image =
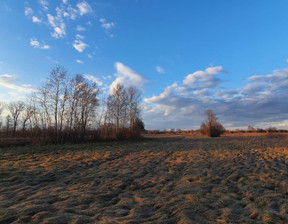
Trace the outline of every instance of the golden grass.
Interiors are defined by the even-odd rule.
[[[76,145],[0,148],[0,223],[184,223],[288,223],[288,155],[287,138],[268,138],[264,136],[246,136],[234,137],[230,136],[213,139],[205,138],[179,137],[175,138],[145,139],[137,141],[127,141]]]

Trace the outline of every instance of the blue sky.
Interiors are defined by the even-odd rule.
[[[117,82],[141,89],[143,100],[143,118],[147,129],[168,129],[172,128],[193,129],[198,128],[203,120],[205,110],[212,109],[226,128],[246,128],[246,126],[288,128],[288,106],[287,102],[288,80],[288,4],[286,0],[281,1],[249,0],[242,1],[214,0],[195,1],[183,0],[179,1],[171,0],[123,0],[87,1],[57,0],[53,1],[41,0],[28,1],[0,0],[0,101],[8,102],[14,100],[25,99],[25,95],[37,89],[48,75],[51,68],[57,64],[64,66],[71,75],[81,72],[86,78],[98,83],[104,95]]]

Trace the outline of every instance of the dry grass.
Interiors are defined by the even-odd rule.
[[[229,136],[214,139],[202,138],[166,138],[91,144],[56,146],[1,148],[0,155],[0,223],[138,223],[272,223],[288,223],[288,155],[287,138],[269,138],[261,136],[253,136],[233,137]]]

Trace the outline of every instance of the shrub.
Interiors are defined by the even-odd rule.
[[[213,110],[208,110],[204,113],[208,116],[207,117],[206,121],[202,122],[200,129],[200,131],[201,133],[210,137],[218,137],[225,132],[225,130],[223,126],[219,123],[217,118],[215,114],[211,111]]]

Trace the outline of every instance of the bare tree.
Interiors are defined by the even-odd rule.
[[[29,117],[30,127],[31,131],[33,127],[39,127],[39,116],[41,108],[41,104],[39,104],[39,99],[36,93],[32,93],[28,99],[27,97],[27,100],[29,104],[30,110],[31,110],[30,113],[31,116]]]
[[[9,112],[10,112],[11,115],[13,120],[13,135],[15,135],[17,126],[18,124],[18,119],[21,113],[24,109],[25,107],[25,103],[21,101],[16,101],[18,102],[10,102],[7,107]]]
[[[63,116],[65,109],[65,105],[67,98],[67,79],[66,81],[67,71],[61,66],[56,66],[51,70],[49,78],[46,80],[45,89],[46,91],[47,89],[48,96],[48,100],[49,110],[50,110],[52,114],[51,114],[54,119],[53,121],[55,134],[57,135],[59,129],[62,129],[63,120]]]
[[[2,102],[0,102],[0,117],[3,112],[5,107],[5,104]]]
[[[140,107],[140,96],[141,96],[139,92],[136,88],[132,87],[129,87],[127,90],[127,94],[128,98],[127,100],[129,116],[129,122],[130,130],[133,130],[134,125],[137,119],[141,119],[139,118],[141,110]]]
[[[106,118],[105,113],[106,111],[107,99],[104,97],[99,100],[100,101],[99,105],[100,107],[100,111],[97,111],[99,112],[95,114],[96,122],[96,126],[97,128],[101,127],[101,124],[106,123]]]
[[[27,121],[29,121],[31,117],[33,114],[33,107],[30,105],[26,103],[25,102],[24,108],[22,114],[22,130],[25,131],[25,129]]]
[[[49,104],[49,90],[47,86],[45,85],[44,85],[35,96],[35,102],[38,107],[37,109],[39,110],[38,113],[42,128],[46,129],[47,128],[51,127],[52,122],[51,121],[50,109]]]
[[[206,116],[207,116],[206,121],[202,122],[200,129],[201,133],[206,135],[210,137],[218,137],[222,134],[223,134],[225,130],[223,126],[219,123],[217,118],[215,114],[211,111],[213,110],[208,110],[205,112]]]
[[[92,82],[86,79],[81,75],[76,75],[73,79],[67,78],[67,72],[62,66],[55,66],[51,71],[46,81],[43,86],[29,96],[26,103],[20,101],[11,103],[6,107],[9,114],[6,119],[7,134],[11,134],[15,135],[20,122],[21,123],[23,132],[18,132],[19,136],[25,134],[35,142],[48,143],[58,143],[68,141],[82,141],[88,139],[96,139],[101,136],[107,139],[137,137],[138,130],[144,129],[144,125],[140,118],[141,109],[140,104],[140,94],[138,90],[132,87],[127,89],[122,85],[117,84],[107,99],[103,100],[103,105],[98,112],[100,90],[95,82]],[[0,116],[3,110],[3,103],[0,102]]]
[[[10,115],[7,115],[6,118],[6,134],[8,135],[10,131],[10,129],[12,125],[12,120]]]
[[[113,89],[111,94],[108,96],[107,105],[107,110],[108,116],[110,121],[115,124],[116,130],[116,135],[118,135],[120,125],[122,127],[124,127],[127,122],[127,108],[128,98],[126,90],[125,90],[124,86],[118,83]]]
[[[81,75],[77,75],[76,77],[78,90],[78,104],[80,115],[81,116],[77,119],[78,121],[78,125],[79,131],[82,137],[83,138],[85,134],[88,123],[90,120],[91,122],[95,115],[95,113],[96,108],[99,104],[98,103],[98,98],[97,98],[100,91],[98,88],[96,83],[90,83],[86,80]]]
[[[0,132],[2,128],[2,124],[1,115],[3,113],[5,106],[6,105],[2,102],[0,102]]]

